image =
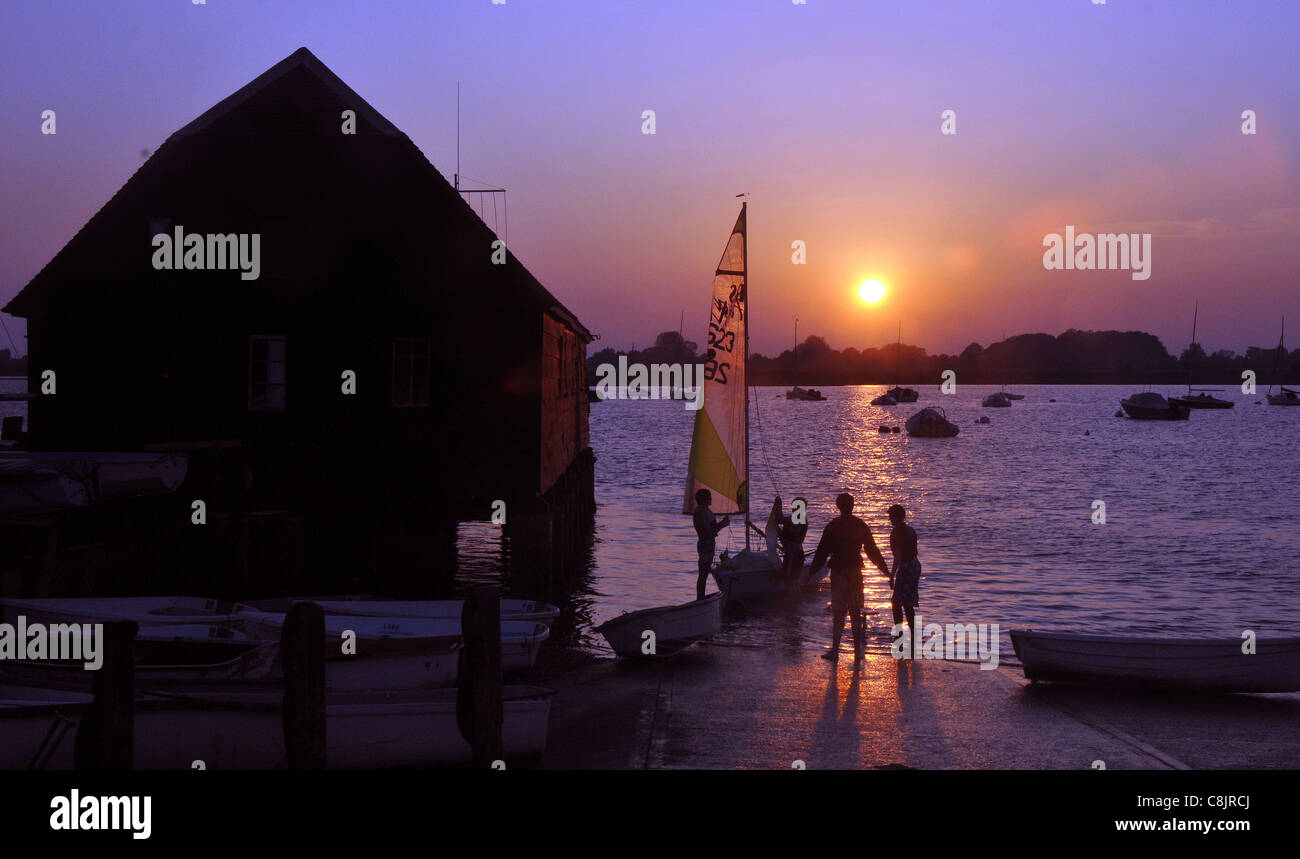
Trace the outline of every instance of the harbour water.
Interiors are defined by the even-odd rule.
[[[927,622],[1000,624],[1003,660],[1013,658],[1007,629],[1024,627],[1117,634],[1238,637],[1245,628],[1261,634],[1300,634],[1300,469],[1300,413],[1255,402],[1265,398],[1229,389],[1233,410],[1194,412],[1187,422],[1141,422],[1114,417],[1120,399],[1142,388],[1111,386],[1014,386],[1026,398],[1010,408],[981,408],[981,400],[996,387],[962,386],[954,396],[924,388],[919,403],[885,407],[869,405],[882,387],[827,388],[826,402],[786,401],[783,389],[757,388],[751,401],[751,479],[754,519],[764,521],[774,493],[809,499],[810,553],[840,491],[851,491],[883,549],[887,546],[887,506],[902,503],[918,533],[923,570],[920,611]],[[626,611],[693,598],[695,536],[679,505],[694,413],[670,400],[613,400],[592,404],[591,435],[597,458],[597,524],[590,573],[556,632],[557,639],[593,654],[612,655],[592,626]],[[727,626],[717,645],[823,647],[827,641],[826,594],[748,616]],[[494,579],[502,561],[495,528],[462,527],[462,581]],[[907,416],[930,404],[941,406],[962,431],[954,440],[931,440],[878,432],[879,425],[901,426]],[[871,649],[884,653],[889,645],[888,584],[868,567],[866,581]],[[744,546],[737,516],[719,537],[719,551]],[[1105,503],[1105,524],[1093,524],[1097,501]],[[1156,387],[1170,396],[1184,389]]]
[[[1255,404],[1265,397],[1227,390],[1235,409],[1193,412],[1187,422],[1140,422],[1114,417],[1121,398],[1141,388],[1113,386],[1014,386],[1026,398],[1005,409],[980,407],[991,386],[960,386],[954,396],[923,388],[920,402],[889,407],[870,406],[881,386],[825,388],[826,402],[787,401],[782,388],[757,388],[751,401],[751,482],[755,520],[764,521],[774,493],[809,499],[810,554],[841,490],[851,491],[883,549],[887,546],[887,506],[902,503],[919,535],[922,565],[921,613],[927,622],[1000,624],[1003,660],[1012,658],[1007,629],[1024,626],[1061,630],[1171,636],[1300,634],[1300,410]],[[613,656],[594,626],[625,611],[687,601],[694,596],[695,538],[689,518],[679,512],[694,412],[673,400],[609,400],[591,406],[591,440],[597,455],[597,523],[590,563],[553,634],[556,642],[595,656]],[[824,593],[790,605],[769,607],[727,625],[717,645],[823,647],[828,633]],[[461,525],[459,583],[504,580],[500,528],[476,523]],[[907,416],[930,404],[941,406],[962,429],[954,440],[930,440],[877,432],[880,425],[901,426]],[[886,652],[889,643],[888,584],[868,567],[866,581],[871,650]],[[738,516],[719,537],[719,551],[744,547]],[[0,414],[23,414],[25,402],[2,402]],[[1097,500],[1105,503],[1105,524],[1093,524]],[[25,380],[3,380],[3,390],[24,391]],[[1182,389],[1156,387],[1168,396]]]

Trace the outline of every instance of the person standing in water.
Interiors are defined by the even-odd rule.
[[[854,499],[849,493],[840,493],[835,502],[841,514],[825,527],[812,563],[811,572],[814,576],[828,562],[831,570],[833,626],[831,650],[822,658],[837,660],[846,613],[851,614],[856,662],[863,659],[865,644],[865,622],[862,615],[863,603],[863,560],[860,552],[864,550],[884,576],[889,577],[889,570],[867,524],[852,514]]]
[[[893,527],[890,536],[890,546],[893,557],[893,566],[890,578],[892,589],[892,610],[895,633],[906,618],[911,652],[914,656],[916,643],[914,625],[915,608],[919,603],[918,589],[921,570],[918,554],[917,536],[915,530],[907,524],[905,508],[895,503],[887,511]]]
[[[711,570],[716,544],[716,534],[730,524],[729,516],[724,516],[721,521],[716,520],[710,508],[712,500],[711,492],[706,489],[700,489],[695,494],[697,507],[693,515],[693,521],[697,536],[698,569],[697,588],[697,600],[704,599],[708,578]]]
[[[784,575],[790,583],[798,582],[806,556],[803,546],[808,531],[807,514],[807,502],[802,496],[796,496],[792,502],[792,510],[790,516],[780,516],[780,540],[784,557]],[[796,516],[802,521],[795,522]]]

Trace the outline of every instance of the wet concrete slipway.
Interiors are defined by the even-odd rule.
[[[745,618],[741,635],[733,624],[719,637],[670,657],[633,663],[557,649],[544,655],[536,681],[555,689],[545,767],[555,769],[1090,769],[1264,769],[1300,767],[1300,695],[1176,695],[1027,683],[1010,652],[1003,651],[998,669],[982,670],[978,663],[936,660],[896,660],[881,648],[889,620],[869,610],[871,650],[857,671],[849,654],[833,664],[819,658],[826,648],[797,637],[755,635],[764,625],[779,628],[790,621],[790,608]],[[814,595],[793,613],[830,631],[830,622]]]

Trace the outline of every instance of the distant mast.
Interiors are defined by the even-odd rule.
[[[742,203],[742,208],[717,267],[712,290],[702,388],[703,405],[696,413],[682,509],[685,514],[695,510],[694,494],[701,488],[710,490],[714,498],[714,513],[744,513],[748,522],[748,413],[747,360],[748,346],[747,203]]]

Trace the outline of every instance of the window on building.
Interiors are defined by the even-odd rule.
[[[250,337],[248,408],[255,410],[284,410],[286,402],[286,338],[282,336],[259,336]]]
[[[393,346],[392,403],[394,407],[426,407],[430,405],[430,343],[429,339],[405,338],[394,338]]]

